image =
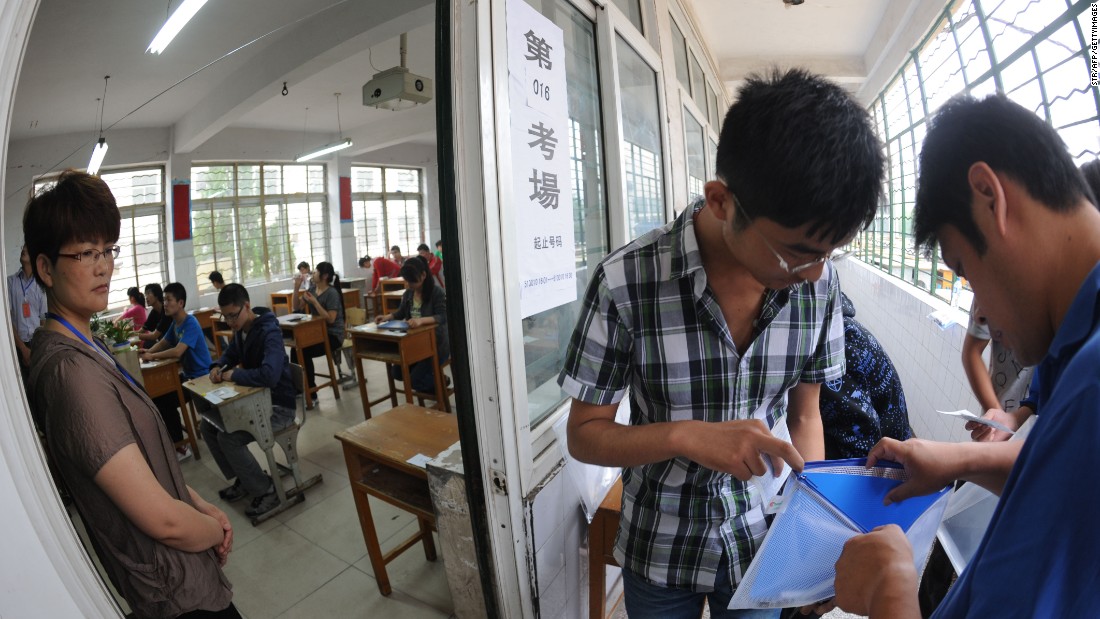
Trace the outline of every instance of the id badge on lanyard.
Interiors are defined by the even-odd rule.
[[[29,302],[25,301],[22,304],[22,313],[24,318],[31,318],[31,308]]]

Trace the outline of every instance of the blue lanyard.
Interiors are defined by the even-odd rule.
[[[24,300],[26,300],[26,294],[31,285],[35,282],[34,276],[32,274],[25,285],[21,282],[20,282],[22,289]],[[22,276],[19,277],[22,279]]]
[[[99,349],[111,356],[117,368],[127,380],[136,387],[141,388],[132,377],[121,365],[111,352],[102,343],[97,340],[98,347],[90,341],[70,323],[63,317],[48,311],[45,315],[47,319],[52,319],[56,321],[66,328],[75,335],[82,341],[90,347]]]

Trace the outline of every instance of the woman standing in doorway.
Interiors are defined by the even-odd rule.
[[[233,532],[226,515],[186,486],[162,419],[146,393],[90,332],[90,317],[106,307],[117,247],[121,219],[114,197],[102,179],[71,170],[61,175],[56,185],[32,198],[24,213],[23,229],[35,276],[46,290],[48,317],[33,339],[30,376],[32,409],[41,422],[57,472],[65,481],[106,573],[137,617],[241,617],[233,606],[231,588],[221,569],[232,547]]]

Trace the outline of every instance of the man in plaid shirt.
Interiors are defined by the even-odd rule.
[[[610,254],[594,271],[559,382],[573,398],[568,424],[569,450],[580,461],[623,468],[623,510],[614,554],[623,567],[626,607],[630,618],[697,618],[707,597],[713,617],[775,617],[779,611],[727,611],[727,604],[767,530],[759,494],[746,480],[766,472],[763,456],[801,471],[804,460],[823,460],[824,444],[818,404],[820,383],[839,378],[844,372],[844,341],[836,274],[826,257],[872,220],[881,194],[884,158],[866,111],[839,87],[819,77],[795,70],[748,80],[724,120],[717,155],[718,180],[706,183],[703,197],[674,220]],[[614,421],[620,399],[630,393],[630,425]]]

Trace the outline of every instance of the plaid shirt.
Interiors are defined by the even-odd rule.
[[[744,354],[738,353],[714,293],[708,287],[694,229],[694,216],[703,204],[699,202],[666,225],[611,253],[594,271],[559,381],[564,390],[581,401],[602,406],[619,402],[630,388],[630,425],[695,419],[710,422],[757,418],[772,426],[785,422],[787,392],[799,382],[819,383],[840,378],[844,370],[844,343],[837,276],[829,262],[819,281],[767,292],[754,337]],[[713,590],[722,553],[729,554],[730,584],[739,582],[767,530],[756,487],[686,459],[678,458],[624,469],[623,507],[614,554],[621,565],[659,585],[702,591]]]

